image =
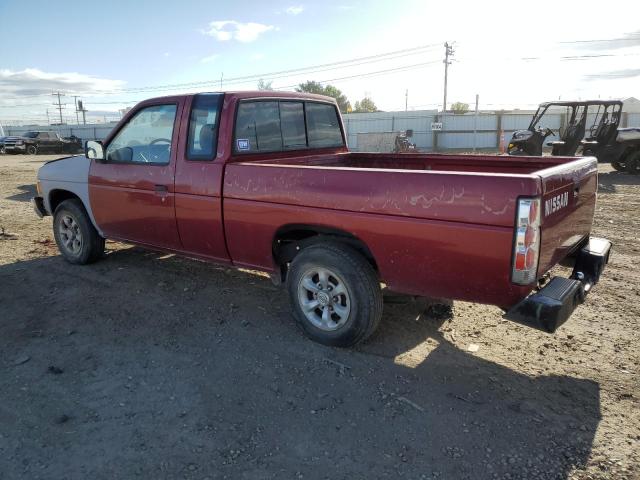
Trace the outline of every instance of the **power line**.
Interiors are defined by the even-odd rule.
[[[225,84],[236,84],[246,80],[251,81],[255,81],[261,78],[269,79],[287,77],[299,74],[317,73],[323,71],[346,67],[351,67],[385,60],[389,60],[422,53],[435,47],[439,44],[432,44],[379,54],[345,60],[329,63],[272,72],[235,77],[225,78]],[[122,89],[114,91],[97,91],[94,93],[137,93],[145,91],[164,90],[170,90],[178,88],[187,88],[219,83],[217,79],[204,81],[163,85]]]
[[[261,78],[283,78],[299,74],[318,73],[324,71],[355,66],[382,61],[391,60],[417,54],[424,53],[438,46],[440,44],[430,44],[400,50],[339,61],[329,63],[265,73],[254,74],[245,76],[232,77],[224,79],[226,84],[236,84],[244,82],[253,82]],[[91,92],[91,95],[123,94],[128,93],[140,93],[153,91],[172,90],[183,88],[189,88],[209,85],[218,83],[220,80],[207,80],[203,81],[149,86],[134,87],[112,90],[96,90]],[[6,100],[27,98],[27,96],[22,97],[5,97]],[[42,96],[47,94],[33,95],[36,96]]]
[[[403,71],[411,70],[424,67],[425,66],[439,63],[439,60],[435,60],[418,64],[388,69],[342,77],[335,78],[318,81],[318,83],[324,83],[368,77],[372,76],[383,75],[389,73],[393,73]],[[277,90],[281,90],[296,87],[299,85],[297,84],[290,85],[274,88]]]

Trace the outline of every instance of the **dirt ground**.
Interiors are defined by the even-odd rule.
[[[35,190],[35,171],[48,157],[0,156],[0,479],[127,479],[131,478],[326,479],[408,478],[413,479],[640,479],[639,340],[640,178],[614,172],[603,164],[594,233],[611,238],[615,248],[607,271],[588,300],[555,335],[548,335],[504,321],[498,308],[455,302],[452,314],[423,304],[387,304],[381,328],[371,340],[354,350],[331,349],[308,341],[294,325],[285,293],[254,272],[236,271],[110,242],[105,260],[84,268],[67,264],[59,257],[52,235],[50,218],[38,220],[28,203]]]

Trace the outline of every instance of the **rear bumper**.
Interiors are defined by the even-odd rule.
[[[584,247],[577,253],[573,271],[571,278],[554,277],[544,288],[522,300],[505,313],[504,318],[552,334],[560,326],[565,323],[579,304],[583,303],[591,289],[598,281],[609,259],[611,243],[605,239],[592,237]]]
[[[45,216],[49,215],[44,206],[44,202],[42,197],[38,196],[31,198],[31,202],[33,206],[35,212],[41,219]]]

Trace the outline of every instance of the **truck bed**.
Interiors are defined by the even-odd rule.
[[[447,172],[527,174],[574,160],[574,157],[522,157],[487,155],[413,154],[394,154],[347,152],[335,154],[286,158],[275,160],[265,160],[256,162],[263,164],[303,166],[360,169],[405,170]]]
[[[513,285],[510,280],[516,206],[518,197],[541,197],[542,204],[560,194],[570,194],[571,204],[542,218],[541,249],[538,274],[542,275],[579,245],[590,233],[597,186],[597,162],[593,158],[477,156],[424,154],[335,153],[324,155],[231,162],[226,166],[223,186],[225,229],[232,258],[245,258],[245,265],[266,268],[272,260],[271,249],[255,247],[267,243],[276,234],[274,224],[285,228],[301,224],[324,225],[343,228],[370,246],[374,257],[384,259],[384,264],[379,265],[381,276],[390,287],[420,295],[451,297],[451,292],[458,292],[453,298],[510,306],[527,294],[531,287]],[[499,278],[500,282],[486,283],[486,278]],[[415,265],[423,265],[423,271],[413,272]]]

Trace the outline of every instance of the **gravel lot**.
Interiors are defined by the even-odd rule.
[[[294,325],[285,293],[254,272],[236,271],[110,242],[105,260],[83,268],[67,264],[59,256],[52,235],[50,218],[38,220],[28,203],[35,190],[35,171],[49,157],[0,155],[0,479],[126,479],[130,478],[329,479],[409,478],[414,479],[566,479],[640,479],[639,339],[640,178],[614,172],[608,165],[602,165],[595,232],[614,241],[614,254],[600,284],[564,327],[552,337],[502,320],[498,308],[455,302],[452,314],[424,303],[387,304],[381,329],[369,342],[354,350],[331,349],[307,341]]]

